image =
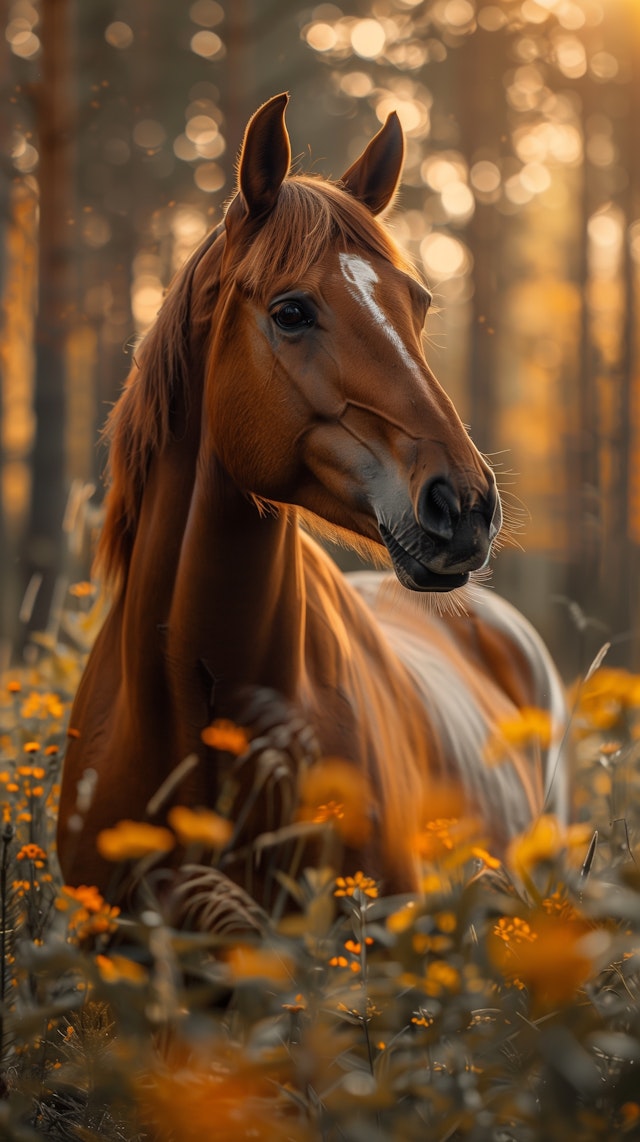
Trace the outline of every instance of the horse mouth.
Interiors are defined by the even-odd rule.
[[[449,592],[465,585],[469,578],[469,572],[440,573],[432,571],[408,552],[383,523],[378,524],[381,537],[391,557],[395,573],[402,586],[413,591],[432,592]]]

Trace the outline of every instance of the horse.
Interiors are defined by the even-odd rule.
[[[502,764],[488,764],[483,755],[499,724],[528,706],[548,711],[557,727],[564,709],[561,683],[541,638],[515,608],[472,578],[486,567],[503,521],[494,471],[478,450],[426,360],[421,333],[432,295],[379,217],[394,199],[403,163],[404,135],[394,112],[339,181],[290,171],[291,149],[285,121],[286,93],[266,102],[248,122],[240,154],[237,189],[223,217],[176,277],[108,421],[109,487],[96,565],[113,592],[111,607],[90,655],[74,702],[60,798],[58,853],[65,880],[107,888],[111,869],[96,849],[97,834],[122,819],[164,818],[153,796],[187,756],[198,760],[171,792],[171,801],[192,806],[215,806],[229,758],[202,740],[214,718],[242,723],[242,695],[270,692],[314,729],[321,757],[341,759],[368,782],[371,828],[351,858],[391,892],[418,888],[415,833],[442,783],[456,782],[498,852],[546,806],[565,812],[566,779],[553,751],[509,748]],[[343,574],[314,536],[318,532],[371,557],[378,569]],[[88,770],[95,786],[90,804],[79,809],[78,788]],[[254,807],[253,830],[265,829],[267,796]],[[239,807],[250,776],[240,776]]]

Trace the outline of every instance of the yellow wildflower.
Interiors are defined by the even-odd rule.
[[[336,878],[336,888],[333,893],[337,897],[354,896],[357,892],[371,898],[378,898],[378,888],[376,883],[372,878],[366,877],[362,871],[357,871],[354,876],[340,877]]]
[[[201,738],[204,743],[214,749],[240,756],[247,751],[249,743],[249,737],[245,729],[226,719],[217,719],[201,731]]]
[[[70,932],[74,933],[78,940],[82,940],[91,936],[104,934],[114,931],[116,927],[115,921],[120,913],[119,907],[109,905],[95,886],[81,885],[77,887],[63,886],[55,904],[58,911],[68,911],[72,913],[68,922]]]
[[[455,913],[450,911],[445,911],[434,914],[434,919],[436,924],[440,931],[449,934],[456,930],[457,924],[457,918]]]
[[[428,965],[423,986],[426,993],[431,996],[437,996],[445,992],[457,992],[460,987],[460,975],[457,969],[445,960],[439,959],[431,961]]]
[[[328,803],[319,805],[313,819],[317,823],[324,823],[332,820],[339,821],[344,820],[345,811],[344,804],[331,799]]]
[[[102,981],[109,983],[117,983],[124,982],[138,985],[147,981],[147,971],[143,966],[128,957],[116,954],[110,954],[109,956],[97,955],[95,959]]]
[[[550,814],[544,814],[535,820],[528,830],[514,839],[509,846],[507,854],[507,863],[520,875],[528,875],[538,864],[554,860],[564,848],[564,831],[559,819]]]
[[[415,838],[413,847],[417,856],[429,864],[437,864],[450,869],[459,867],[471,859],[481,837],[481,822],[467,815],[458,817],[436,817],[426,821],[423,829]]]
[[[47,860],[47,856],[45,852],[41,847],[34,843],[29,843],[22,846],[16,855],[16,860],[29,860],[33,862],[35,867],[39,869],[44,867]]]
[[[103,830],[98,834],[96,843],[100,855],[111,861],[135,860],[148,855],[172,851],[176,841],[170,830],[143,822],[122,820],[112,828]]]
[[[22,703],[21,714],[23,718],[32,718],[45,719],[49,718],[60,719],[64,713],[64,706],[59,696],[53,692],[40,693],[33,690]]]
[[[623,669],[601,667],[589,678],[580,684],[577,692],[576,713],[578,722],[587,730],[608,730],[615,726],[624,712],[630,709],[640,707],[640,675],[634,675]]]
[[[290,958],[272,949],[244,944],[238,944],[225,954],[225,959],[230,969],[235,981],[260,978],[268,980],[272,983],[279,984],[291,983],[293,975],[293,965]]]
[[[214,1051],[200,1050],[196,1055],[185,1046],[181,1054],[179,1044],[173,1044],[169,1064],[159,1062],[154,1069],[134,1075],[133,1087],[141,1118],[158,1142],[199,1142],[214,1135],[216,1142],[230,1142],[250,1138],[257,1142],[309,1142],[311,1133],[302,1117],[297,1114],[288,1091],[291,1081],[291,1063],[283,1051],[280,1061],[271,1063],[267,1073],[261,1061],[255,1061],[239,1047],[231,1045]]]
[[[61,891],[62,895],[56,900],[56,908],[60,911],[67,911],[71,903],[79,904],[89,912],[99,912],[105,907],[105,901],[96,886],[81,885],[76,887],[65,885]]]
[[[536,1007],[546,1010],[570,1002],[579,988],[596,972],[600,958],[609,946],[609,938],[605,932],[592,930],[584,919],[576,911],[570,919],[537,909],[527,921],[513,917],[512,925],[499,923],[489,939],[489,952],[494,963],[504,977],[516,986],[526,986]]]
[[[420,1009],[419,1013],[415,1013],[411,1018],[411,1022],[413,1025],[428,1028],[434,1024],[434,1020],[432,1016],[427,1013],[422,1009]]]
[[[416,915],[415,910],[416,906],[414,901],[410,901],[397,911],[392,913],[387,917],[386,924],[387,929],[392,932],[398,934],[404,932],[414,923]]]
[[[552,739],[552,721],[549,711],[533,707],[523,707],[514,715],[503,719],[498,722],[495,733],[490,740],[485,750],[485,759],[493,765],[508,756],[509,750],[504,747],[509,746],[521,749],[533,745],[538,745],[543,748],[548,748]]]
[[[213,849],[222,847],[230,840],[233,830],[233,825],[229,820],[212,811],[201,809],[194,810],[186,806],[177,805],[168,812],[168,822],[175,833],[180,843],[184,845],[197,844]]]
[[[96,589],[95,585],[87,581],[81,581],[71,585],[69,588],[69,594],[77,598],[86,598],[91,596],[95,593]]]
[[[352,939],[348,939],[344,945],[345,949],[355,955],[360,955],[362,950],[362,945],[360,941],[356,941]],[[373,937],[365,937],[365,946],[371,946],[374,942]]]
[[[493,856],[485,849],[479,846],[473,846],[471,850],[472,856],[481,861],[482,861],[487,868],[495,871],[501,867],[501,861]]]
[[[300,820],[321,823],[330,823],[345,843],[355,847],[365,844],[371,837],[373,797],[369,781],[355,766],[339,758],[328,757],[311,766],[302,778],[298,816]]]

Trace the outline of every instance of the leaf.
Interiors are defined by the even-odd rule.
[[[611,642],[605,642],[596,655],[585,675],[583,681],[587,682],[600,667],[611,647]]]

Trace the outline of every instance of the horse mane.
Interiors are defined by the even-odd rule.
[[[102,435],[109,448],[105,521],[96,553],[96,568],[107,581],[126,574],[131,558],[147,476],[152,458],[161,452],[171,437],[177,408],[187,409],[196,331],[204,343],[211,329],[211,318],[220,281],[224,227],[223,222],[211,232],[174,279],[155,322],[137,350],[135,362],[122,393],[111,412]],[[252,297],[266,298],[276,281],[300,279],[318,261],[331,243],[375,253],[410,274],[416,271],[385,229],[366,208],[340,186],[319,176],[299,175],[286,179],[281,188],[274,208],[232,269],[239,286]]]
[[[108,487],[105,518],[96,553],[95,568],[109,582],[128,568],[137,527],[143,493],[151,458],[162,450],[170,436],[172,415],[178,396],[188,402],[189,390],[188,381],[193,303],[193,286],[196,272],[224,228],[220,225],[209,234],[174,278],[155,322],[136,350],[133,366],[120,396],[110,413],[100,437],[109,447],[107,470]],[[206,297],[218,281],[214,272],[202,291]]]

